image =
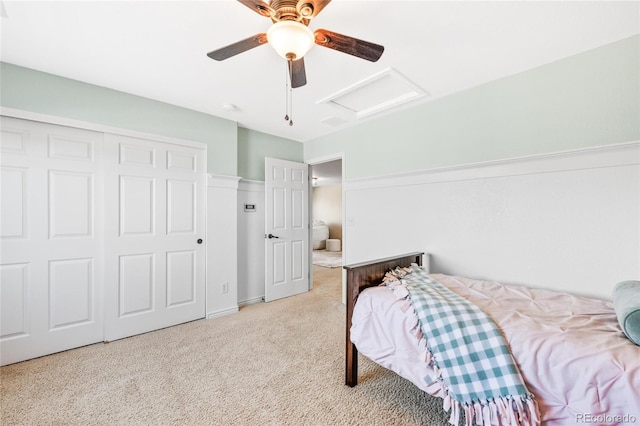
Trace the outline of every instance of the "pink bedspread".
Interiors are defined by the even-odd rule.
[[[544,425],[600,424],[640,425],[640,348],[625,337],[620,328],[611,302],[540,289],[518,286],[506,286],[498,283],[432,273],[432,277],[453,291],[482,308],[502,329],[529,389],[537,398]],[[414,383],[420,388],[432,394],[437,394],[437,386],[428,386],[434,381],[433,373],[424,361],[424,348],[420,348],[415,333],[416,318],[405,299],[398,300],[386,287],[366,289],[358,298],[352,320],[351,339],[362,354]]]

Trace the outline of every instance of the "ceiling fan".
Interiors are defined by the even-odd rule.
[[[206,55],[215,60],[221,61],[261,45],[268,42],[277,52],[281,56],[287,60],[292,89],[303,86],[307,83],[303,57],[314,44],[329,48],[374,62],[380,58],[384,50],[383,46],[319,28],[313,32],[308,27],[310,20],[318,15],[331,0],[270,0],[268,4],[261,0],[237,0],[257,13],[272,20],[273,24],[266,33],[260,33],[248,38],[210,52]]]

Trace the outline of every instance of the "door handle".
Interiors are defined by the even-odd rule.
[[[197,242],[197,244],[202,244],[203,242],[203,240],[202,239],[198,239]]]
[[[270,234],[267,235],[267,238],[271,239],[276,238],[276,239],[280,237],[274,235],[270,233]]]

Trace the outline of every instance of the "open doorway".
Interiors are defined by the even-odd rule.
[[[310,196],[311,206],[311,221],[312,227],[310,245],[312,249],[313,285],[314,289],[321,280],[328,279],[340,281],[342,273],[344,240],[343,227],[343,202],[342,179],[342,159],[335,159],[310,165],[309,174],[312,183]]]

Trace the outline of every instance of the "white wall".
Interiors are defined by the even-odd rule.
[[[313,220],[322,220],[329,226],[329,238],[342,240],[342,184],[337,185],[331,185],[312,187],[312,208]]]
[[[264,182],[256,181],[242,180],[239,185],[237,207],[238,233],[237,231],[239,257],[238,262],[238,305],[243,305],[262,301],[264,294],[265,271],[264,262],[265,255],[264,240],[264,225],[265,221],[264,202]],[[256,207],[254,212],[244,212],[244,204],[252,204]]]
[[[384,177],[344,181],[346,204],[345,238],[350,239],[345,254],[347,264],[418,250],[432,253],[431,271],[558,289],[610,299],[613,286],[621,280],[640,279],[640,142],[449,168]]]

